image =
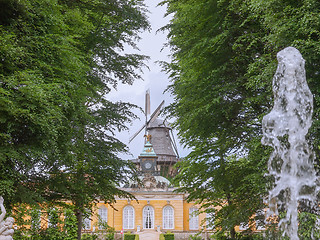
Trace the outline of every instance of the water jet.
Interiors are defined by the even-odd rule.
[[[262,124],[263,135],[262,144],[273,147],[274,151],[271,154],[268,163],[268,167],[269,175],[273,177],[274,181],[273,187],[269,192],[268,202],[270,210],[267,216],[279,215],[279,209],[285,213],[285,217],[279,220],[279,225],[287,236],[292,240],[299,240],[298,233],[298,212],[299,202],[303,201],[314,202],[318,188],[316,181],[317,178],[313,163],[313,153],[306,140],[306,136],[312,123],[313,101],[313,97],[306,80],[305,67],[305,61],[299,51],[292,47],[288,47],[277,53],[278,66],[275,74],[273,78],[273,83],[274,105],[271,112],[263,117]]]

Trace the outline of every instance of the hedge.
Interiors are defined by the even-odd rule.
[[[174,234],[172,233],[165,233],[167,234],[163,234],[165,240],[174,240]]]
[[[140,238],[136,238],[137,235],[136,234],[126,233],[124,235],[124,240],[136,240]]]

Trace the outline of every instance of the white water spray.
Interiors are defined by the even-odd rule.
[[[299,240],[298,233],[298,205],[301,200],[306,200],[312,202],[315,200],[315,194],[318,190],[316,184],[316,175],[313,164],[313,154],[309,147],[305,137],[312,123],[313,102],[313,98],[306,81],[305,68],[304,69],[305,62],[298,50],[292,47],[288,47],[281,51],[277,55],[278,63],[278,67],[273,79],[273,83],[274,105],[272,111],[263,118],[262,123],[263,137],[261,142],[265,145],[273,146],[274,150],[270,157],[268,164],[269,174],[275,178],[274,188],[269,193],[269,200],[268,202],[271,212],[269,216],[276,214],[277,216],[279,207],[286,212],[286,216],[279,221],[279,226],[283,228],[285,234],[292,240]]]

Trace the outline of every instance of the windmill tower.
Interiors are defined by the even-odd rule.
[[[179,157],[177,149],[176,143],[173,136],[172,129],[167,121],[159,118],[164,102],[163,100],[153,113],[148,117],[150,113],[150,93],[148,89],[146,92],[145,117],[145,124],[130,138],[129,142],[133,141],[139,134],[144,128],[145,132],[145,147],[144,149],[152,148],[155,154],[153,162],[154,168],[155,169],[153,174],[162,176],[167,177],[171,177],[175,175],[176,171],[172,166],[179,161]],[[138,170],[140,170],[143,174],[147,169],[143,164],[147,164],[146,166],[150,166],[150,160],[148,165],[145,160],[145,150],[143,152],[135,162]]]

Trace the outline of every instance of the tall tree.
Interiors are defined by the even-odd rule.
[[[319,12],[319,3],[315,1],[290,1],[222,0],[186,0],[182,1],[168,0],[168,13],[173,15],[171,22],[166,27],[169,31],[169,44],[172,50],[172,62],[163,68],[170,73],[172,84],[169,89],[175,97],[175,102],[169,107],[169,114],[177,119],[176,126],[183,143],[194,150],[187,158],[188,164],[182,164],[182,176],[188,179],[181,189],[191,190],[189,201],[205,196],[209,202],[219,201],[228,211],[233,220],[229,222],[220,221],[224,229],[228,228],[234,238],[234,226],[242,222],[248,222],[254,208],[242,216],[236,213],[244,212],[239,201],[244,188],[253,189],[258,186],[246,184],[264,177],[268,149],[261,147],[261,118],[271,108],[271,80],[276,68],[276,52],[287,46],[293,46],[299,49],[306,58],[307,72],[312,91],[316,97],[316,106],[314,127],[318,129],[318,87],[314,84],[319,77],[316,70],[320,56],[317,42],[320,25],[316,18]],[[259,181],[260,194],[252,196],[251,201],[261,203],[265,185],[264,181]],[[242,176],[242,181],[230,173],[239,164],[243,165],[236,174]],[[318,142],[318,131],[313,130],[312,135]],[[229,160],[236,153],[238,161]],[[257,210],[264,205],[255,205]],[[208,187],[209,182],[215,187]],[[191,176],[196,183],[192,184]],[[227,200],[227,204],[221,202]]]
[[[79,218],[79,225],[81,229],[80,217],[84,209],[96,196],[108,202],[113,202],[115,195],[126,195],[116,187],[125,177],[127,164],[116,156],[119,151],[126,151],[126,146],[114,137],[114,132],[125,128],[125,123],[134,117],[130,112],[132,105],[123,103],[113,103],[107,100],[106,95],[119,82],[131,84],[139,75],[137,70],[141,67],[146,56],[135,54],[123,54],[124,47],[128,45],[135,47],[139,32],[148,28],[143,2],[139,0],[128,1],[124,0],[65,1],[51,0],[5,0],[0,2],[1,15],[0,20],[0,72],[1,76],[0,87],[0,192],[10,203],[23,202],[29,203],[41,200],[72,200],[77,206],[76,213]]]

